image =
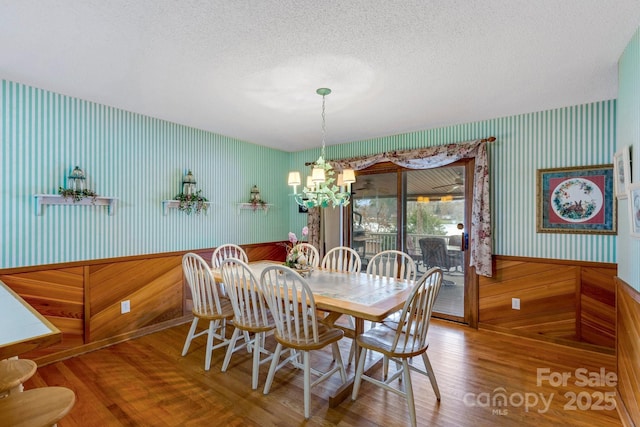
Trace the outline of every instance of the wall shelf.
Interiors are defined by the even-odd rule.
[[[270,208],[274,206],[273,204],[255,205],[251,203],[238,203],[237,206],[237,211],[239,216],[242,209],[243,210],[251,210],[255,212],[260,210],[264,212],[265,216],[267,214]]]
[[[115,214],[115,207],[117,198],[109,197],[86,197],[79,201],[75,201],[72,197],[68,197],[65,199],[62,195],[52,194],[37,194],[33,196],[36,198],[36,209],[35,214],[40,217],[43,213],[43,205],[65,205],[88,206],[107,206],[108,214],[111,216]]]
[[[179,206],[179,201],[177,200],[163,200],[162,202],[163,208],[163,212],[164,216],[167,216],[169,212],[169,209],[177,209]],[[205,202],[203,203],[209,207],[205,210],[203,210],[204,215],[208,215],[209,208],[211,207],[211,202]]]

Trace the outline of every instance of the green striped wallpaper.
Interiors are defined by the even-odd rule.
[[[3,80],[0,89],[0,134],[2,138],[0,197],[1,268],[211,247],[225,242],[252,243],[285,239],[288,231],[301,229],[307,219],[287,196],[286,175],[289,169],[304,170],[304,162],[317,159],[319,149],[288,153],[168,122],[65,96]],[[616,262],[616,236],[538,234],[535,230],[535,186],[537,169],[611,163],[616,139],[616,100],[595,103],[379,138],[327,147],[328,158],[343,158],[389,150],[414,148],[469,140],[494,135],[498,140],[490,146],[493,219],[495,254],[607,262]],[[102,207],[46,206],[42,216],[35,216],[35,193],[55,193],[75,164],[87,172],[89,186],[101,195],[119,198],[116,214],[110,217]],[[208,215],[189,217],[173,209],[167,217],[162,214],[161,200],[171,198],[179,191],[181,175],[191,168],[203,193],[213,204]],[[236,210],[236,203],[247,200],[252,184],[259,184],[264,199],[276,206],[266,214]]]
[[[640,122],[640,28],[634,35],[622,55],[619,62],[618,119],[618,133],[617,150],[624,146],[631,146],[632,168],[631,166],[632,183],[640,181]],[[620,255],[618,259],[618,276],[637,290],[640,291],[640,244],[640,239],[630,237],[629,233],[631,228],[630,224],[628,199],[621,199],[618,204],[619,228],[618,251]]]
[[[291,154],[207,132],[3,80],[0,89],[0,137],[2,141],[0,193],[0,268],[5,268],[212,247],[226,242],[253,243],[286,239],[290,212],[294,208],[288,203],[286,179]],[[35,216],[35,193],[54,193],[66,183],[66,177],[76,164],[85,170],[89,187],[100,195],[118,198],[115,216],[108,216],[105,207],[45,206],[42,216]],[[173,209],[164,217],[161,202],[179,193],[182,175],[190,168],[195,175],[198,189],[213,203],[207,216],[188,216]],[[237,203],[247,201],[252,184],[258,185],[265,200],[276,205],[268,214],[237,210]]]
[[[611,164],[616,138],[616,100],[609,100],[600,102],[441,128],[379,138],[328,147],[327,153],[329,158],[345,158],[393,150],[401,150],[459,142],[494,136],[498,139],[489,146],[491,178],[494,239],[494,254],[602,262],[616,262],[616,236],[573,234],[544,234],[536,232],[536,170],[542,168]],[[293,154],[291,160],[291,168],[302,170],[304,162],[314,160],[318,154],[317,149]],[[302,223],[300,219],[293,216],[291,229],[299,229]]]

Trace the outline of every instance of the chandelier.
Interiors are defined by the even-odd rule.
[[[297,185],[301,185],[301,177],[298,171],[289,172],[288,179],[288,184],[293,187],[293,196],[296,203],[307,208],[337,206],[345,206],[349,204],[350,198],[350,185],[355,182],[355,175],[353,169],[345,169],[335,177],[336,172],[330,164],[325,159],[325,135],[326,131],[325,116],[325,97],[331,93],[331,90],[327,88],[319,88],[315,92],[322,96],[322,147],[320,156],[312,165],[312,170],[311,175],[307,177],[306,184],[302,189],[301,193],[296,192]]]

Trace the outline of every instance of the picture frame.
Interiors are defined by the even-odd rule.
[[[614,172],[612,164],[563,168],[541,169],[537,170],[537,233],[543,233],[617,234],[617,203],[614,203]]]
[[[614,180],[615,194],[618,199],[626,199],[628,196],[628,187],[631,182],[630,153],[630,146],[624,146],[614,154],[613,160],[614,170]]]
[[[640,238],[640,182],[638,183],[633,183],[628,186],[629,203],[630,233],[631,237]]]

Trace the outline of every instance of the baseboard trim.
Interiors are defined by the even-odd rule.
[[[480,322],[478,325],[478,329],[482,329],[501,333],[509,335],[517,336],[556,344],[578,349],[586,350],[609,355],[615,355],[616,351],[615,349],[567,339],[547,336],[540,334],[534,334],[511,329],[484,323]]]
[[[37,358],[32,359],[40,366],[43,366],[86,353],[113,345],[166,329],[189,322],[193,319],[193,315],[188,315],[173,319],[112,337],[76,347],[63,351],[50,354]]]

